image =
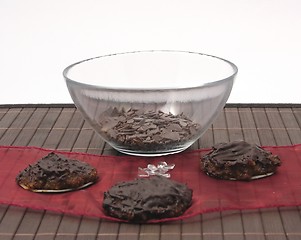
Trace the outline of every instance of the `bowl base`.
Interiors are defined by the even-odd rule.
[[[185,150],[190,147],[190,146],[191,145],[175,149],[171,149],[166,151],[158,151],[150,152],[138,151],[123,149],[115,147],[113,147],[113,148],[122,153],[128,155],[136,156],[147,157],[158,157],[163,156],[180,153],[181,152]]]

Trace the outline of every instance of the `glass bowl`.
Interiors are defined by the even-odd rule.
[[[223,108],[230,94],[238,69],[233,63],[221,58],[201,53],[165,50],[153,50],[151,51],[138,51],[101,56],[84,60],[73,64],[64,69],[63,74],[70,94],[76,106],[95,131],[108,143],[117,150],[125,154],[145,156],[157,156],[181,152],[193,144],[206,131]]]

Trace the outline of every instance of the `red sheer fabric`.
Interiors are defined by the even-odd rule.
[[[56,194],[34,193],[24,190],[16,184],[15,179],[16,175],[30,164],[35,162],[53,150],[30,147],[0,147],[0,203],[4,204],[58,212],[74,215],[80,215],[120,221],[105,215],[102,208],[103,192],[119,181],[131,180],[137,177],[138,167],[146,167],[148,163],[156,164],[161,161],[165,161],[170,164],[175,162],[176,166],[171,172],[171,178],[177,181],[185,183],[193,190],[193,204],[183,215],[177,218],[156,220],[151,222],[158,222],[183,219],[199,214],[216,211],[234,210],[291,206],[301,206],[301,183],[300,179],[301,165],[301,144],[292,146],[264,147],[281,158],[282,164],[277,173],[269,177],[249,182],[219,180],[209,177],[200,171],[200,157],[208,151],[206,149],[187,152],[169,156],[152,158],[132,157],[103,156],[80,153],[54,151],[70,158],[85,161],[96,167],[100,175],[100,181],[88,188],[73,192]]]

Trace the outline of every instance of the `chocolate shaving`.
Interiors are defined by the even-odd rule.
[[[101,115],[100,120],[100,133],[108,139],[118,145],[124,147],[126,147],[132,150],[157,150],[169,148],[173,145],[183,144],[193,138],[198,132],[200,128],[199,124],[194,122],[182,113],[177,115],[160,111],[137,109],[131,108],[127,110],[114,108],[110,108]]]

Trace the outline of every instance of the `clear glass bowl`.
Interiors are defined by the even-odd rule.
[[[80,110],[83,116],[100,136],[115,149],[125,154],[145,156],[157,156],[181,152],[194,143],[208,128],[223,108],[232,90],[233,82],[238,70],[234,64],[224,59],[206,54],[182,51],[159,50],[151,51],[139,51],[107,55],[84,60],[73,64],[64,69],[63,73],[68,89],[76,107]]]

